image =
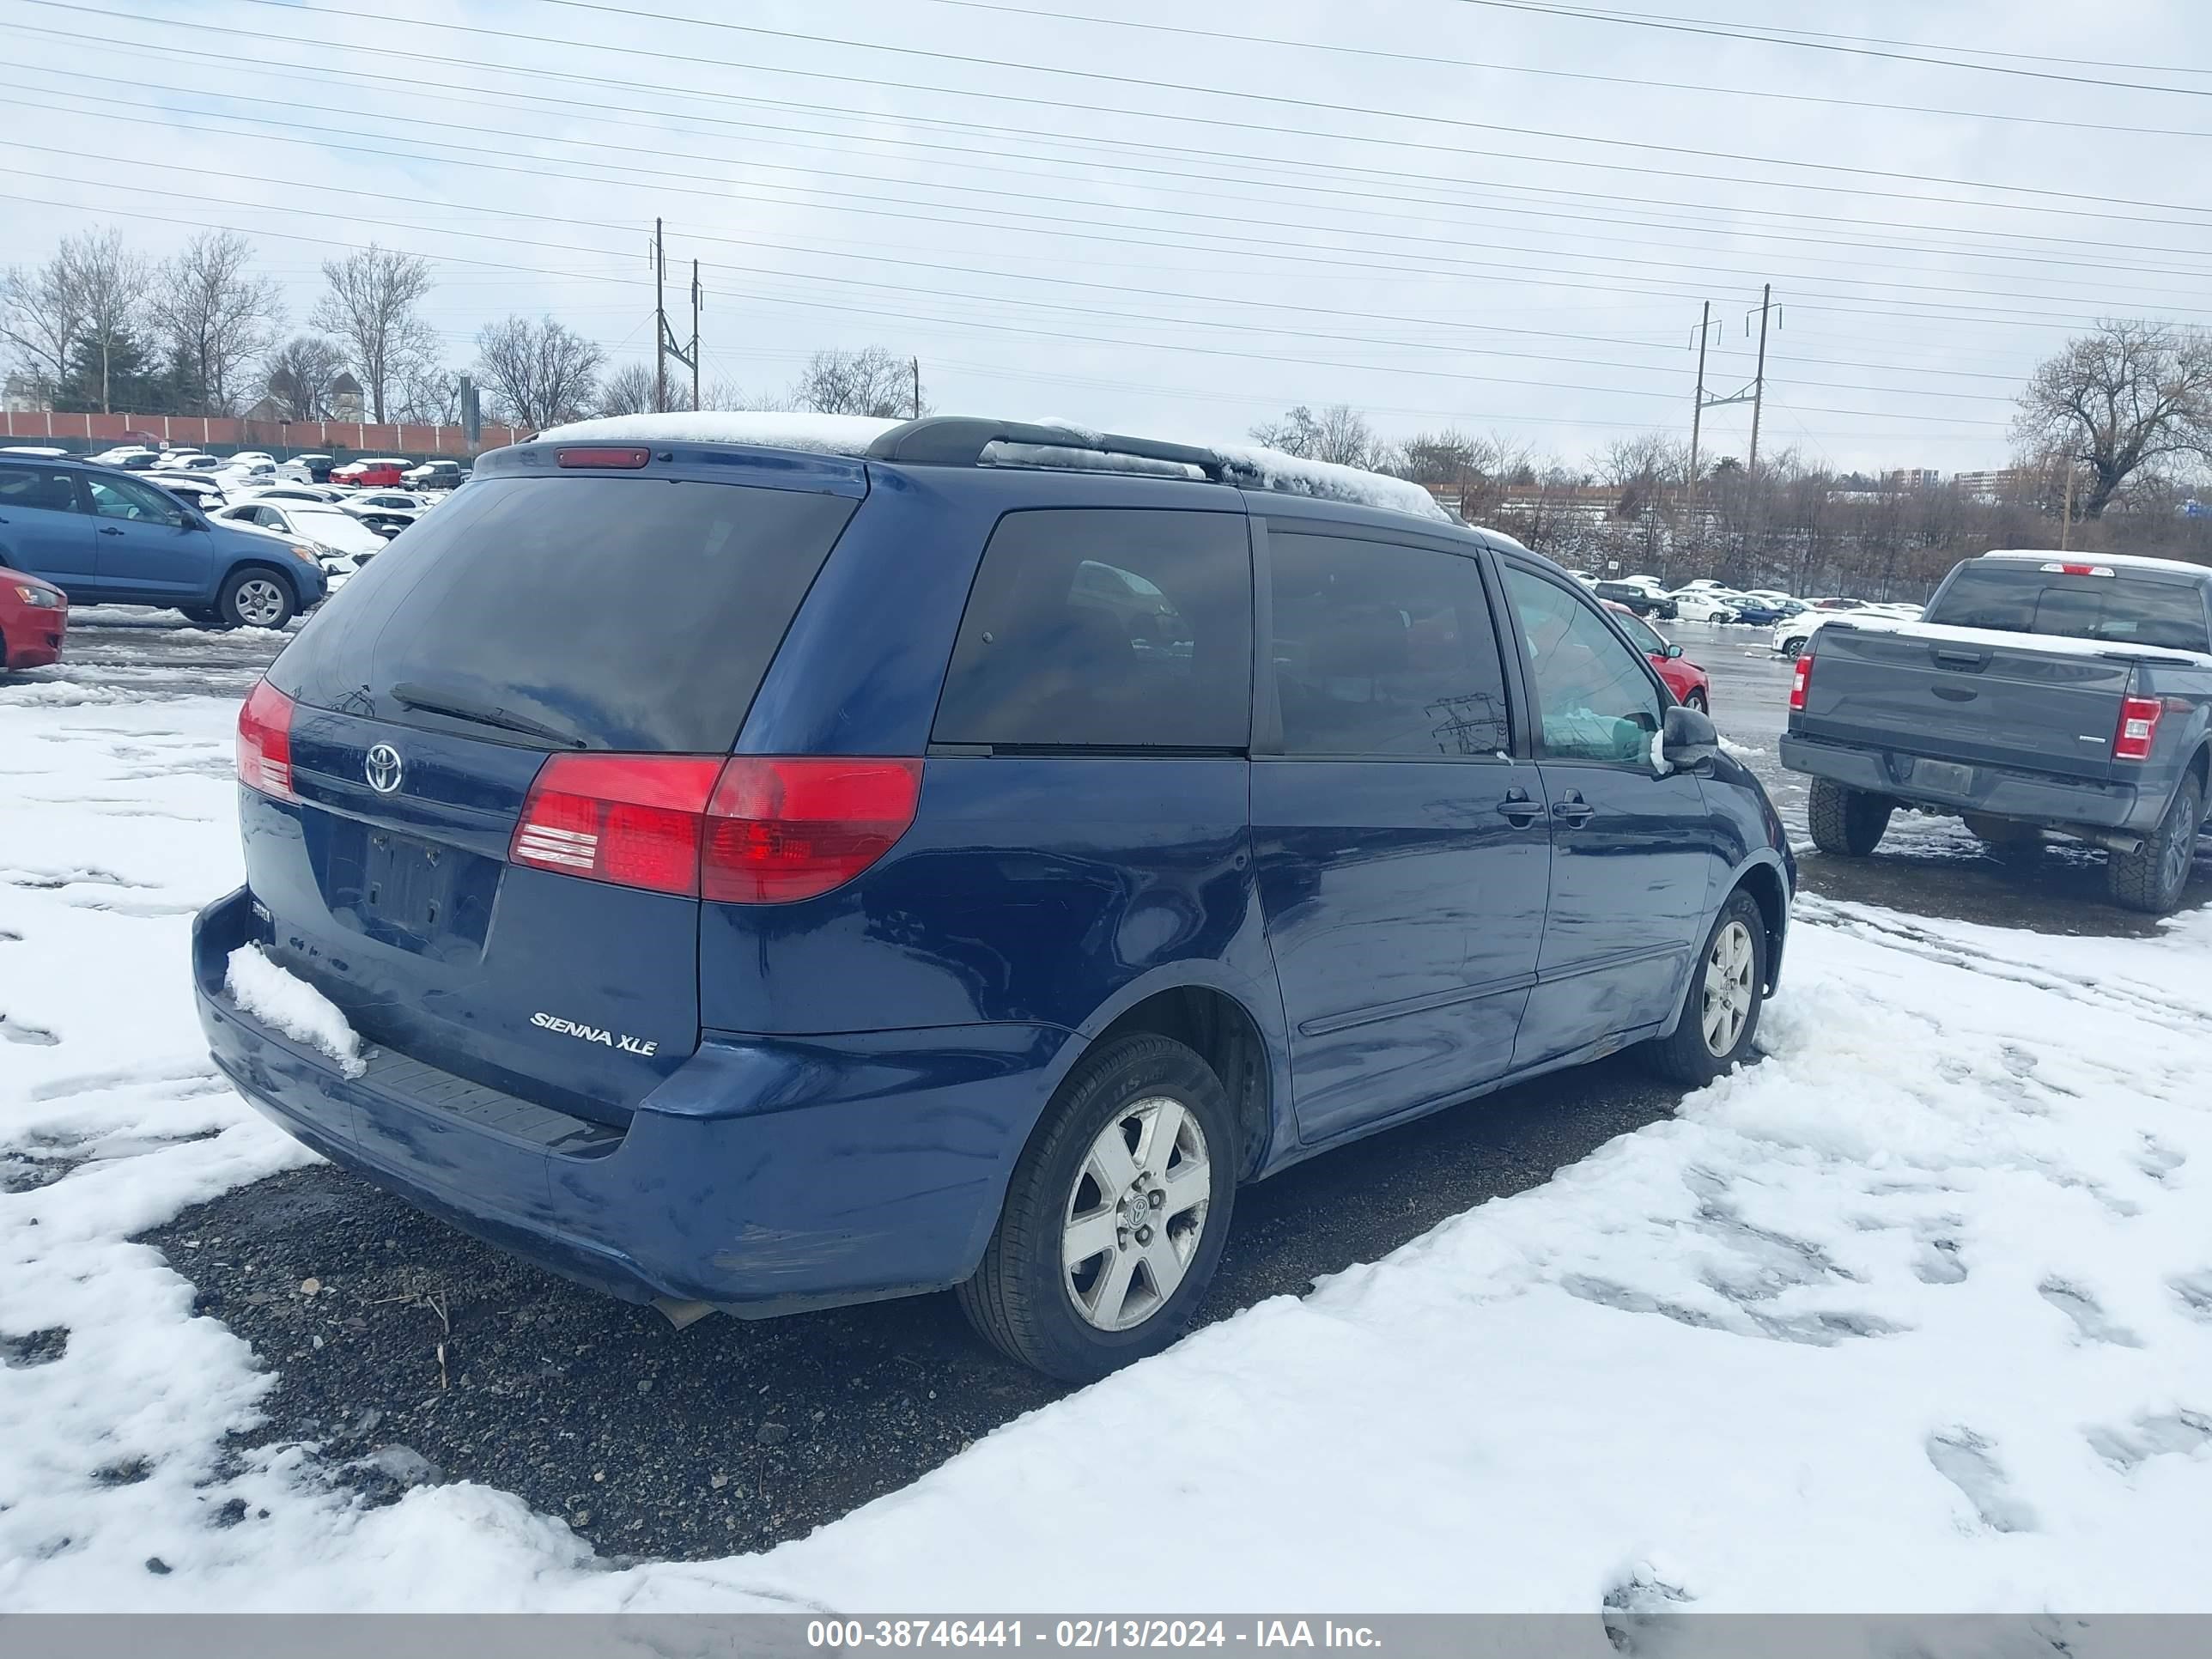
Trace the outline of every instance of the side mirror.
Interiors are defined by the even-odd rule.
[[[1720,751],[1718,732],[1706,714],[1678,703],[1664,710],[1661,750],[1667,763],[1677,769],[1685,769],[1717,758]]]
[[[1665,653],[1669,659],[1680,659],[1684,654],[1684,648],[1679,644],[1670,642],[1667,647]]]

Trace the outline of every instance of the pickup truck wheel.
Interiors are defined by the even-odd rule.
[[[1161,1036],[1137,1034],[1107,1043],[1078,1062],[1018,1161],[999,1222],[975,1274],[957,1294],[975,1328],[1009,1357],[1059,1380],[1085,1383],[1167,1346],[1181,1334],[1212,1277],[1231,1220],[1239,1139],[1227,1096],[1215,1074],[1193,1049]]]
[[[1761,1012],[1766,977],[1767,941],[1763,915],[1751,895],[1738,890],[1724,905],[1693,968],[1686,1000],[1674,1031],[1644,1046],[1643,1055],[1652,1070],[1670,1080],[1694,1089],[1713,1081],[1751,1054]]]
[[[1822,852],[1835,856],[1863,857],[1870,854],[1884,835],[1893,810],[1893,804],[1880,797],[1850,788],[1828,779],[1815,779],[1812,784],[1808,805],[1809,829],[1814,843]]]
[[[2113,901],[2124,908],[2154,915],[2168,915],[2179,907],[2191,872],[2204,811],[2204,787],[2194,775],[2185,777],[2159,826],[2134,854],[2108,853],[2107,871],[2108,890]]]
[[[218,598],[216,611],[224,626],[281,629],[296,610],[291,591],[282,577],[265,568],[246,567],[231,574],[225,580]]]

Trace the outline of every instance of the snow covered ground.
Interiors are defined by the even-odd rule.
[[[233,705],[46,680],[0,690],[0,1608],[976,1609],[1219,1611],[1486,1609],[1587,1613],[1598,1654],[1597,1608],[2212,1611],[2203,1550],[2212,1487],[2212,915],[2187,915],[2150,940],[2065,939],[1804,900],[1764,1065],[1685,1100],[1678,1117],[1615,1141],[1547,1185],[1464,1214],[1386,1259],[1205,1329],[1169,1354],[1011,1424],[913,1486],[768,1554],[688,1565],[611,1564],[510,1496],[477,1485],[426,1486],[374,1509],[334,1482],[317,1446],[228,1449],[270,1378],[158,1252],[131,1237],[209,1196],[311,1160],[221,1087],[203,1054],[184,977],[190,911],[238,879],[229,777]]]

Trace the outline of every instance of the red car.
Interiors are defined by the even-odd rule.
[[[66,628],[67,599],[60,590],[37,578],[0,565],[0,672],[46,665],[58,659]]]
[[[1710,692],[1707,672],[1684,655],[1682,647],[1668,641],[1627,606],[1607,600],[1603,602],[1632,641],[1644,652],[1681,704],[1710,714]]]
[[[410,462],[392,459],[362,459],[332,468],[329,475],[329,482],[334,484],[369,488],[400,487]]]

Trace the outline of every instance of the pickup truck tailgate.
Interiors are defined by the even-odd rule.
[[[1966,637],[1967,629],[1920,635],[1911,629],[1874,631],[1837,622],[1817,634],[1803,708],[1792,728],[1808,738],[1875,747],[1904,754],[2103,781],[2112,777],[2112,744],[2135,666],[2129,659]]]

